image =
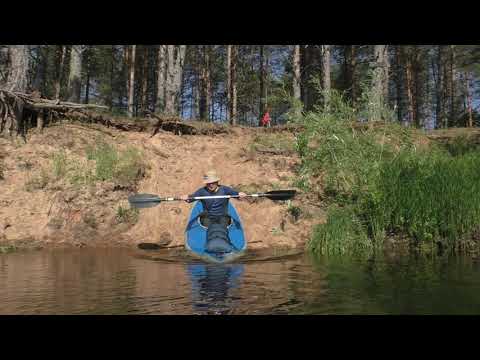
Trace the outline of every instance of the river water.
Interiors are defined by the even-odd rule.
[[[260,253],[250,253],[236,263],[228,265],[209,265],[190,259],[182,254],[114,248],[106,249],[61,249],[0,254],[0,314],[476,314],[480,313],[480,262],[466,258],[432,259],[410,256],[405,257],[359,260],[340,258],[313,258],[304,254],[293,255]]]

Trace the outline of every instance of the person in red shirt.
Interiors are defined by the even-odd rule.
[[[264,115],[261,121],[261,126],[265,127],[270,126],[271,119],[269,114],[269,110],[268,108]]]

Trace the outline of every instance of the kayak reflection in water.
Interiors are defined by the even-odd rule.
[[[196,313],[208,315],[212,314],[221,315],[227,314],[231,312],[234,298],[229,294],[229,290],[233,289],[238,287],[244,270],[244,264],[191,264],[186,267],[192,282],[192,296],[194,312]]]

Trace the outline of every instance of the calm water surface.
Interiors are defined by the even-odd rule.
[[[442,261],[404,256],[400,259],[373,259],[367,260],[311,258],[306,255],[285,256],[263,253],[250,254],[237,263],[229,265],[207,265],[177,254],[124,249],[59,249],[0,255],[0,314],[480,314],[480,262],[457,257]]]

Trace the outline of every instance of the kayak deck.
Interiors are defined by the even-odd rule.
[[[199,200],[194,206],[191,212],[185,234],[185,246],[188,251],[196,257],[209,262],[220,263],[230,262],[243,255],[246,249],[247,245],[244,234],[243,227],[239,216],[233,205],[229,201],[228,214],[231,219],[230,225],[228,227],[228,235],[231,243],[234,249],[232,251],[225,253],[213,253],[207,251],[207,228],[200,223],[200,216],[203,212],[203,205]]]

